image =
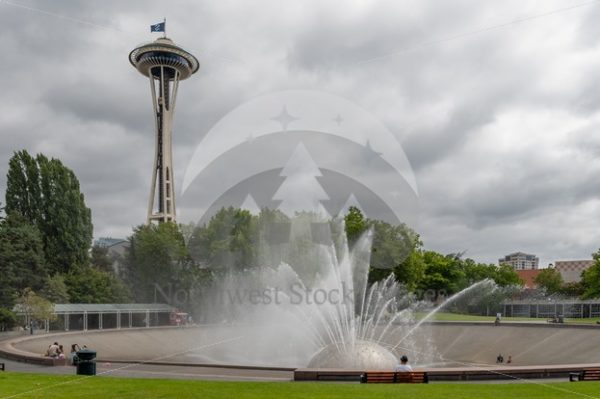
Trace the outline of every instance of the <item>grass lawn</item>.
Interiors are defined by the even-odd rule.
[[[567,323],[572,323],[577,324],[581,323],[586,324],[596,324],[599,320],[600,322],[600,317],[595,317],[593,318],[569,318],[565,319],[566,324]]]
[[[598,397],[600,393],[600,383],[590,382],[542,384],[538,382],[511,384],[472,384],[460,383],[416,385],[402,384],[373,385],[353,383],[272,382],[236,382],[115,378],[103,376],[90,377],[76,376],[60,376],[6,372],[0,374],[0,398],[145,398],[233,398],[237,399],[254,398],[386,398],[391,397],[441,399],[464,398],[527,398],[562,399],[588,397]]]

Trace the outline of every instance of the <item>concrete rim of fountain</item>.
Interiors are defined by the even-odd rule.
[[[569,372],[575,372],[590,368],[600,367],[600,363],[567,363],[561,364],[544,364],[524,366],[468,367],[416,368],[428,372],[431,378],[442,380],[517,378],[535,378],[568,377]],[[322,380],[324,375],[337,375],[341,373],[358,375],[367,370],[333,369],[325,367],[316,369],[306,368],[210,363],[188,363],[160,360],[129,360],[115,358],[111,359],[105,358],[99,353],[98,362],[127,363],[140,363],[154,365],[167,365],[189,367],[209,367],[219,369],[269,370],[284,371],[295,371],[295,380]],[[57,340],[61,337],[67,337],[75,335],[82,335],[82,331],[65,331],[41,335],[25,335],[6,338],[0,342],[0,356],[13,360],[44,365],[53,365],[53,360],[39,354],[22,350],[14,346],[23,342],[42,339]],[[514,328],[531,327],[547,329],[590,330],[600,330],[600,326],[583,324],[574,325],[570,324],[558,325],[544,323],[526,322],[503,322],[501,326],[495,328],[509,327]],[[456,321],[431,321],[426,324],[465,326],[475,327],[480,326],[491,326],[490,322]],[[177,327],[157,327],[155,328],[142,328],[126,329],[131,332],[141,331],[145,332],[161,330],[182,330]],[[96,335],[124,332],[124,330],[106,330],[85,331],[85,334]]]

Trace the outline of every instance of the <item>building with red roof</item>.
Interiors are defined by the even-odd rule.
[[[536,289],[537,285],[534,280],[539,274],[543,269],[531,269],[527,270],[516,270],[516,272],[524,283],[525,287],[525,288],[532,289]]]

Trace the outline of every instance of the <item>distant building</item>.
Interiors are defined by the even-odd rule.
[[[529,299],[512,299],[504,301],[502,315],[505,317],[524,317],[551,318],[557,315],[563,315],[564,317],[577,318],[600,317],[600,303],[599,299],[591,300],[567,299],[531,298]]]
[[[499,265],[506,264],[510,265],[516,270],[534,270],[538,269],[539,265],[539,258],[534,255],[521,252],[517,252],[507,255],[503,258],[499,259]]]
[[[555,269],[560,272],[562,278],[565,283],[573,282],[577,282],[581,281],[581,273],[589,268],[594,264],[594,260],[573,260],[569,261],[555,261]]]
[[[129,246],[129,242],[124,239],[113,238],[107,237],[101,237],[94,241],[94,245],[109,249],[108,250],[108,257],[112,262],[112,266],[114,271],[117,275],[120,273],[121,269],[122,262],[126,254],[126,251]]]
[[[541,269],[530,269],[528,270],[517,270],[516,272],[519,277],[524,283],[524,288],[531,289],[537,289],[538,287],[534,280],[538,276],[541,271]]]
[[[108,237],[100,237],[94,241],[94,245],[100,247],[109,248],[114,245],[125,241],[124,239]]]

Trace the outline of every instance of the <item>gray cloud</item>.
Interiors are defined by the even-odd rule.
[[[364,107],[395,132],[414,168],[420,193],[421,224],[417,227],[429,248],[450,252],[467,249],[469,255],[491,262],[507,252],[521,250],[537,253],[543,262],[568,257],[585,258],[600,245],[600,238],[593,222],[599,218],[600,173],[598,132],[599,80],[597,21],[600,7],[595,4],[492,30],[484,29],[564,7],[564,2],[505,1],[501,4],[472,1],[435,2],[410,0],[361,3],[311,1],[294,4],[267,1],[259,4],[221,2],[203,3],[183,1],[167,5],[157,1],[102,2],[10,0],[26,8],[0,3],[1,40],[0,97],[4,109],[0,117],[0,190],[4,192],[7,163],[13,151],[24,148],[59,158],[76,172],[94,215],[95,235],[123,236],[144,220],[153,151],[153,125],[147,81],[130,66],[126,55],[138,44],[158,37],[149,33],[148,26],[166,16],[169,36],[200,58],[201,72],[181,84],[174,127],[176,182],[180,184],[184,169],[196,146],[211,127],[238,105],[264,93],[293,88],[320,90],[342,96]]]

